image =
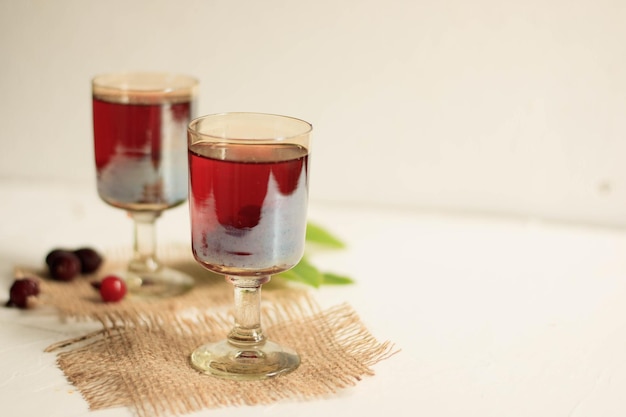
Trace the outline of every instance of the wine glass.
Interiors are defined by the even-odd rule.
[[[134,224],[134,253],[126,271],[122,274],[131,294],[149,297],[164,297],[179,294],[192,288],[193,278],[181,272],[165,267],[156,257],[156,236],[155,223],[163,211],[179,205],[187,199],[188,192],[186,130],[194,112],[198,82],[195,78],[185,75],[151,72],[128,72],[98,75],[92,81],[94,144],[98,194],[109,205],[127,211]]]
[[[191,356],[191,364],[202,372],[230,379],[244,380],[269,378],[294,370],[301,363],[298,354],[291,349],[267,340],[261,328],[260,317],[261,286],[270,280],[271,275],[289,270],[301,260],[304,250],[308,196],[309,141],[312,126],[305,121],[285,116],[257,113],[224,113],[201,117],[191,122],[188,129],[191,231],[193,255],[198,262],[208,270],[221,274],[234,286],[234,326],[225,340],[207,344],[196,349]]]

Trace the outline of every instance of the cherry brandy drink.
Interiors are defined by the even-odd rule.
[[[128,103],[115,102],[118,97],[103,97],[93,96],[94,143],[99,195],[109,204],[128,210],[163,210],[181,203],[187,199],[186,129],[192,115],[192,103],[189,97],[179,97],[180,101],[156,103],[142,102],[142,97],[131,96]]]
[[[191,363],[197,369],[208,374],[231,379],[262,379],[276,376],[296,369],[300,362],[297,352],[265,339],[260,322],[260,290],[262,285],[270,280],[270,275],[290,269],[301,260],[304,248],[308,199],[309,141],[312,126],[305,121],[283,116],[254,113],[225,113],[198,118],[190,123],[188,130],[191,232],[192,248],[195,259],[207,269],[224,275],[235,289],[235,323],[226,340],[201,346],[191,354]]]
[[[193,282],[190,276],[164,267],[156,258],[155,222],[162,212],[186,201],[188,193],[186,130],[193,114],[198,81],[190,76],[176,74],[131,72],[107,74],[96,77],[92,80],[92,98],[95,160],[98,192],[101,198],[110,205],[127,211],[133,219],[135,227],[133,257],[124,276],[131,293],[148,296],[167,296],[188,290]]]
[[[232,145],[211,144],[200,142],[189,147],[190,181],[190,209],[192,221],[192,245],[195,258],[209,269],[220,273],[258,276],[277,273],[290,268],[298,262],[303,255],[308,194],[307,187],[308,150],[296,144]]]

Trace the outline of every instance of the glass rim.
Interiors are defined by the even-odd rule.
[[[94,98],[121,103],[145,103],[158,102],[162,100],[169,101],[178,101],[191,98],[196,95],[199,82],[197,78],[190,75],[173,72],[149,71],[122,71],[104,73],[94,76],[91,80],[92,94]]]
[[[299,118],[295,117],[272,113],[256,112],[222,112],[209,114],[194,118],[188,125],[188,132],[201,138],[210,139],[214,141],[250,142],[252,141],[256,143],[260,141],[283,141],[309,135],[314,128],[311,123]],[[198,129],[198,125],[204,120],[230,116],[249,116],[260,117],[268,119],[273,119],[286,120],[303,126],[302,130],[296,133],[269,137],[232,137],[202,132]]]
[[[195,77],[190,75],[175,72],[159,71],[122,71],[118,72],[109,72],[96,75],[91,79],[92,86],[102,88],[120,91],[139,92],[162,92],[177,91],[186,89],[190,89],[199,84],[199,80]],[[121,80],[128,80],[131,78],[138,79],[145,78],[152,78],[159,77],[161,87],[154,87],[155,83],[150,84],[146,83],[142,87],[141,83],[122,82]],[[168,82],[166,80],[173,80],[177,81],[176,83]]]

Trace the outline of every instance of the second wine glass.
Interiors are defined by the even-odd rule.
[[[183,293],[193,286],[193,279],[184,273],[166,267],[157,259],[155,223],[163,211],[179,205],[186,201],[188,192],[187,183],[186,130],[194,112],[198,81],[193,77],[178,74],[147,72],[127,72],[100,75],[92,79],[94,145],[98,192],[101,198],[110,205],[127,211],[134,222],[134,239],[133,256],[126,271],[122,274],[131,294],[149,297],[164,297]]]

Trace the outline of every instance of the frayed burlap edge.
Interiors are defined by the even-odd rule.
[[[190,352],[202,343],[223,339],[230,327],[231,319],[223,314],[211,315],[204,314],[194,319],[175,319],[162,323],[152,323],[146,326],[109,328],[87,335],[83,339],[61,342],[50,347],[49,352],[61,349],[57,361],[69,381],[77,387],[92,410],[120,406],[130,407],[139,417],[179,415],[218,407],[267,404],[284,400],[307,400],[328,396],[346,388],[355,386],[363,377],[373,375],[372,366],[397,352],[390,342],[379,343],[367,330],[354,310],[347,303],[314,313],[307,308],[282,308],[280,304],[272,304],[264,311],[263,318],[269,338],[298,350],[302,360],[300,367],[292,373],[270,380],[241,382],[224,380],[199,373],[192,368],[188,359]]]

